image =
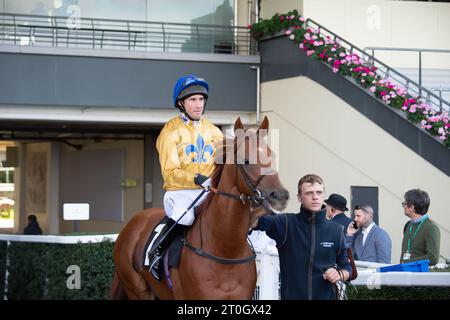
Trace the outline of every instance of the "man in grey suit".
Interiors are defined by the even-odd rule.
[[[391,240],[386,231],[376,225],[373,221],[373,214],[374,212],[372,207],[368,205],[356,206],[354,210],[356,225],[363,231],[355,236],[356,230],[352,228],[348,228],[347,236],[353,237],[354,236],[352,248],[356,260],[383,263],[391,263],[391,249],[392,245]]]

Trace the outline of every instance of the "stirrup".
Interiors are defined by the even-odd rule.
[[[161,254],[159,254],[159,250],[155,250],[155,251],[150,261],[150,265],[149,270],[153,277],[159,281],[161,281],[162,277],[161,272],[162,267],[163,269],[163,265],[160,265],[163,263]]]

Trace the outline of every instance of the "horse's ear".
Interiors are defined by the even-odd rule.
[[[238,117],[235,122],[234,128],[234,132],[235,131],[239,129],[244,130],[244,127],[240,118],[241,117]]]
[[[264,131],[261,131],[261,133],[263,133],[267,134],[268,126],[269,128],[269,121],[267,117],[268,116],[265,116],[258,129],[257,131],[259,134],[261,129],[262,130]]]

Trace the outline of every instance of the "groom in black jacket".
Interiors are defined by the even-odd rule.
[[[326,219],[326,209],[324,205],[324,184],[322,178],[314,174],[308,174],[300,179],[298,186],[298,199],[301,205],[299,214],[282,214],[271,216],[262,216],[254,223],[255,229],[265,231],[267,235],[276,241],[280,262],[281,288],[281,299],[306,299],[313,300],[320,299],[327,300],[336,299],[335,283],[340,280],[348,280],[351,275],[351,268],[346,254],[343,227]]]

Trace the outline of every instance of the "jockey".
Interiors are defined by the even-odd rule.
[[[205,107],[208,97],[209,85],[205,80],[193,75],[189,75],[180,78],[176,83],[173,92],[173,102],[175,107],[179,109],[180,113],[166,123],[158,137],[156,144],[159,155],[160,164],[166,192],[164,196],[164,210],[169,219],[153,243],[157,243],[162,239],[161,243],[150,258],[150,271],[156,279],[160,280],[160,265],[159,261],[162,253],[175,238],[190,227],[195,219],[194,210],[206,197],[206,192],[191,209],[176,223],[192,202],[204,189],[208,191],[210,183],[210,177],[215,168],[214,158],[215,152],[215,144],[223,140],[223,135],[220,130],[203,116]],[[174,225],[171,232],[166,235],[167,231]]]

